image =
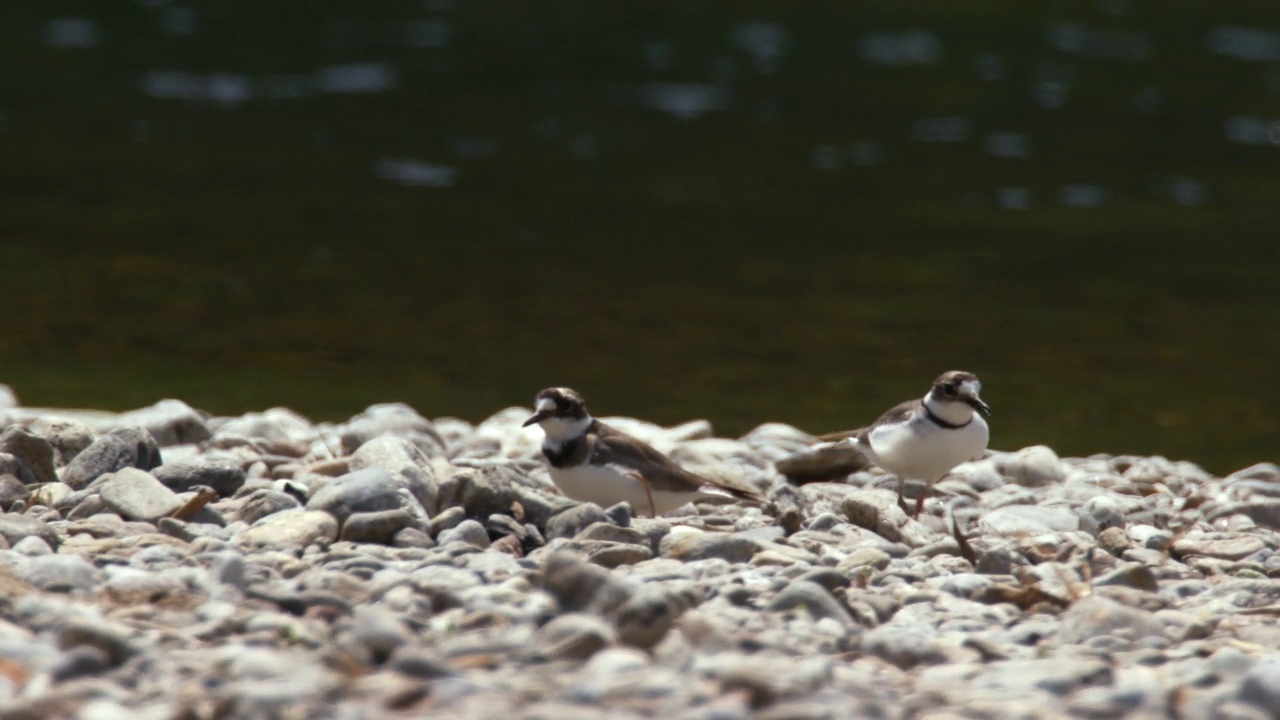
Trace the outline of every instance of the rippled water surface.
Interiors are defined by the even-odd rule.
[[[438,0],[373,3],[141,2],[12,3],[0,10],[0,254],[5,301],[0,374],[28,404],[129,407],[176,395],[217,413],[284,404],[319,418],[348,416],[372,401],[406,400],[425,413],[480,418],[554,383],[579,387],[599,414],[627,414],[667,422],[707,416],[726,434],[778,419],[818,432],[857,426],[952,366],[978,371],[993,409],[993,444],[1007,448],[1043,441],[1063,453],[1136,452],[1194,459],[1219,472],[1277,455],[1278,216],[1280,143],[1280,12],[1273,3],[1165,4],[1119,0],[1047,6],[1004,3],[552,3],[503,7]]]

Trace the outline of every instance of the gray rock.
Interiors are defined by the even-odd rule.
[[[8,513],[0,513],[0,534],[11,548],[26,537],[38,537],[51,547],[57,548],[60,543],[56,532],[47,523],[29,515]]]
[[[1158,581],[1151,569],[1147,565],[1140,563],[1127,563],[1115,569],[1093,579],[1093,586],[1124,586],[1154,593],[1158,591]]]
[[[0,433],[0,453],[6,453],[16,458],[27,471],[26,473],[19,472],[18,477],[25,482],[44,484],[58,481],[54,464],[54,451],[48,440],[32,433],[22,426],[14,425]],[[28,472],[31,479],[26,478]]]
[[[7,510],[17,502],[25,502],[31,493],[31,487],[25,484],[14,475],[6,472],[4,467],[0,467],[0,509]],[[4,458],[9,456],[0,456],[0,466],[4,466]]]
[[[598,522],[592,524],[577,534],[577,538],[583,540],[598,540],[642,546],[646,548],[650,547],[649,535],[636,529],[628,527],[622,527],[606,522]]]
[[[273,546],[300,549],[315,544],[324,546],[333,542],[338,536],[338,522],[328,512],[298,509],[276,513],[260,521],[242,533],[237,541],[239,545],[247,547],[262,546]]]
[[[601,650],[617,642],[616,633],[611,625],[595,615],[583,613],[568,613],[559,616],[541,628],[538,633],[537,642],[541,653],[548,658],[566,660],[585,660]]]
[[[600,523],[608,523],[609,519],[601,507],[594,503],[580,503],[567,508],[550,518],[546,524],[546,538],[550,540],[575,537],[589,526]]]
[[[198,443],[207,440],[212,436],[204,415],[180,400],[163,399],[153,405],[124,413],[114,420],[118,427],[140,427],[146,430],[160,447]]]
[[[46,439],[54,450],[56,467],[65,467],[77,455],[89,446],[94,441],[94,434],[89,427],[79,422],[65,419],[39,418],[28,427],[34,433]]]
[[[846,608],[833,596],[829,590],[818,583],[806,580],[798,580],[788,585],[768,603],[767,609],[771,611],[783,611],[799,608],[805,610],[816,619],[833,618],[846,627],[857,625]]]
[[[150,473],[163,484],[176,492],[187,492],[198,486],[206,486],[212,488],[222,498],[232,497],[245,484],[246,474],[239,463],[229,458],[204,458],[190,458],[162,464]]]
[[[86,646],[98,649],[105,655],[112,666],[119,666],[139,651],[129,639],[130,634],[127,628],[106,621],[77,618],[60,627],[57,632],[57,641],[60,648],[67,649],[82,646]]]
[[[333,479],[312,495],[306,505],[309,510],[321,510],[329,513],[342,523],[353,513],[403,509],[405,500],[399,492],[400,486],[388,471],[378,466],[358,471]]]
[[[374,512],[359,512],[351,514],[343,524],[340,539],[353,542],[390,544],[398,532],[414,524],[414,516],[404,509],[396,509]]]
[[[253,492],[245,498],[243,503],[237,511],[236,515],[238,519],[250,524],[255,523],[265,517],[283,511],[301,507],[301,504],[297,498],[290,494],[273,490],[262,489]]]
[[[352,472],[370,468],[382,468],[391,474],[400,486],[406,488],[431,515],[437,513],[440,507],[439,490],[434,467],[428,455],[418,446],[403,437],[383,436],[363,442],[350,458],[349,467]]]
[[[475,467],[456,467],[454,474],[441,484],[441,508],[461,506],[469,517],[487,517],[493,514],[512,514],[514,507],[518,505],[524,514],[524,520],[545,528],[548,519],[576,503],[566,497],[549,495],[534,489],[531,482],[516,463],[504,462]]]
[[[1280,466],[1271,462],[1261,462],[1234,472],[1223,479],[1227,482],[1234,482],[1240,480],[1257,480],[1272,483],[1280,483]]]
[[[413,548],[430,549],[436,547],[437,543],[425,532],[414,527],[406,527],[397,532],[392,539],[390,544],[394,547],[401,548]]]
[[[361,605],[355,607],[352,619],[352,633],[357,641],[369,651],[375,663],[380,664],[390,658],[393,653],[414,637],[414,633],[396,614],[383,607],[375,605]]]
[[[127,467],[116,472],[100,486],[100,496],[105,506],[125,519],[151,522],[170,515],[185,504],[176,494],[148,473],[134,468]]]
[[[1234,561],[1241,560],[1265,548],[1267,544],[1257,535],[1241,533],[1219,532],[1211,533],[1191,532],[1178,538],[1173,542],[1172,551],[1177,557],[1199,556]]]
[[[738,534],[714,532],[715,533],[673,533],[664,537],[660,545],[660,552],[662,556],[687,562],[710,559],[721,559],[731,563],[746,562],[763,549],[761,543],[753,539]]]
[[[1240,688],[1238,697],[1242,701],[1263,709],[1273,717],[1280,717],[1280,656],[1270,655],[1257,660],[1248,671]]]
[[[8,384],[0,384],[0,410],[7,409],[16,408],[20,406],[19,400],[16,394]]]
[[[609,507],[604,510],[609,522],[620,527],[630,527],[633,518],[632,513],[632,509],[628,503],[622,502]]]
[[[439,535],[443,530],[455,527],[466,519],[466,513],[463,508],[455,506],[450,508],[431,518],[428,524],[427,532],[433,538]]]
[[[23,580],[45,591],[66,593],[81,590],[91,590],[106,578],[104,573],[77,555],[62,555],[53,554],[29,558],[22,571]]]
[[[457,542],[469,544],[479,548],[488,548],[491,543],[484,527],[476,520],[466,519],[455,527],[443,531],[437,536],[436,541],[439,545],[446,545]]]
[[[892,542],[900,542],[912,548],[922,547],[938,539],[937,535],[919,522],[911,518],[899,507],[896,492],[885,490],[865,490],[860,492],[846,496],[843,502],[843,512],[853,524],[870,530]]]
[[[1062,615],[1059,642],[1065,644],[1081,644],[1097,636],[1121,633],[1133,639],[1162,635],[1161,625],[1149,612],[1126,606],[1108,599],[1096,595],[1086,597],[1075,603]]]
[[[986,512],[979,519],[980,532],[984,535],[997,535],[1009,537],[1021,537],[1052,532],[1062,532],[1078,530],[1079,520],[1076,514],[1068,508],[1033,505],[1010,505]]]
[[[132,427],[116,429],[98,438],[87,448],[73,459],[64,470],[62,481],[74,489],[79,490],[103,475],[116,472],[128,466],[149,472],[163,463],[160,450],[153,438],[142,428]]]
[[[1041,487],[1062,482],[1065,477],[1065,470],[1061,461],[1053,450],[1041,445],[1024,448],[1014,453],[997,457],[996,466],[1000,473],[1010,481],[1026,487]]]
[[[31,557],[36,556],[48,555],[54,552],[52,546],[42,538],[35,535],[30,535],[13,544],[12,549],[13,551],[22,555]]]
[[[112,668],[113,663],[109,655],[103,650],[95,646],[82,644],[70,648],[59,657],[57,662],[50,670],[51,677],[57,682],[63,682],[77,678],[101,674]]]
[[[1115,528],[1123,528],[1125,524],[1123,516],[1118,503],[1112,498],[1106,495],[1099,495],[1088,500],[1078,511],[1079,528],[1097,538],[1103,530]]]
[[[392,436],[408,440],[429,457],[444,457],[446,449],[445,442],[431,422],[403,403],[374,404],[363,412],[350,419],[341,431],[341,442],[345,454],[353,454],[366,442],[382,436]]]
[[[932,628],[893,621],[871,630],[862,636],[861,645],[862,652],[878,657],[902,669],[906,670],[921,665],[944,663],[949,659],[948,653],[940,646],[938,634]]]
[[[244,590],[246,583],[246,566],[243,555],[234,551],[225,551],[217,554],[209,570],[210,579],[216,584],[225,585],[232,587],[238,590]]]
[[[432,680],[452,675],[453,672],[439,655],[432,649],[403,645],[393,652],[387,663],[387,667],[406,676],[422,680]]]

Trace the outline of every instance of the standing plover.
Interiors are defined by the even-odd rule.
[[[871,425],[853,433],[839,433],[825,438],[833,439],[842,436],[876,465],[898,476],[898,501],[903,510],[909,512],[903,497],[905,480],[909,478],[926,481],[927,486],[917,499],[915,515],[919,516],[930,487],[958,464],[982,457],[989,439],[989,428],[983,417],[990,415],[990,409],[979,395],[981,383],[974,374],[962,371],[948,371],[937,378],[924,398],[901,403],[883,414]]]
[[[747,488],[729,487],[686,471],[647,443],[594,419],[589,413],[580,394],[570,388],[554,387],[540,391],[536,397],[536,412],[523,425],[539,424],[545,433],[542,450],[549,464],[550,476],[555,485],[570,498],[607,507],[626,500],[637,513],[647,511],[656,517],[695,500],[730,502],[735,500],[762,501],[758,493]]]

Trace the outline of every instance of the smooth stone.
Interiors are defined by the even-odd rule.
[[[232,497],[246,482],[246,474],[240,464],[229,458],[213,457],[215,458],[196,457],[166,463],[151,471],[152,475],[167,487],[176,492],[187,492],[198,486],[206,486],[212,488],[222,498]]]
[[[1013,453],[999,456],[996,461],[996,465],[1001,474],[1012,482],[1025,487],[1042,487],[1062,482],[1065,477],[1065,470],[1062,462],[1052,449],[1042,445],[1037,445],[1024,448]]]
[[[307,509],[328,512],[341,524],[353,513],[401,509],[407,500],[399,492],[400,486],[388,471],[379,467],[372,467],[347,474],[329,481],[309,499],[306,505]]]
[[[54,450],[47,439],[31,432],[27,428],[17,425],[13,425],[4,430],[0,435],[0,452],[14,456],[28,472],[18,474],[19,479],[23,480],[25,484],[58,482],[54,464]],[[29,474],[30,479],[23,476]]]
[[[42,556],[30,557],[21,571],[23,580],[45,591],[65,593],[80,590],[90,590],[98,586],[105,578],[105,573],[77,555],[67,555],[52,554]]]
[[[237,540],[237,544],[248,547],[257,546],[281,546],[301,549],[313,544],[328,545],[337,539],[339,527],[336,519],[327,512],[302,509],[294,509],[281,512],[268,516],[243,532]]]
[[[988,511],[981,516],[978,523],[981,534],[1014,537],[1032,536],[1046,533],[1076,531],[1079,527],[1079,517],[1069,508],[1032,505],[1010,505]]]
[[[49,547],[57,548],[59,544],[58,534],[47,523],[29,515],[9,513],[0,513],[0,534],[11,548],[24,538],[31,536],[37,537],[44,541]]]
[[[62,481],[77,491],[100,477],[130,467],[145,471],[151,470],[162,464],[161,452],[155,441],[146,430],[136,427],[115,429],[99,437],[67,465],[63,472]]]
[[[403,403],[382,403],[369,406],[366,410],[351,418],[341,429],[341,441],[344,454],[352,455],[366,443],[378,437],[390,436],[407,440],[429,457],[443,457],[446,453],[446,443],[431,422],[417,413],[413,408]]]
[[[636,529],[627,527],[621,527],[608,522],[598,522],[592,524],[577,534],[576,538],[582,540],[597,540],[638,545],[648,548],[650,544],[648,535]]]
[[[54,451],[54,459],[56,467],[64,467],[77,455],[89,446],[94,441],[94,433],[89,427],[77,421],[53,418],[39,418],[29,426],[30,430],[48,441]]]
[[[50,675],[52,679],[59,683],[78,678],[97,675],[110,670],[113,664],[107,652],[95,646],[82,644],[72,647],[64,652],[50,670]]]
[[[463,508],[455,506],[447,509],[431,518],[428,524],[427,531],[430,536],[434,538],[438,536],[440,532],[455,527],[466,519],[466,512]]]
[[[548,541],[560,538],[571,538],[577,536],[590,526],[609,523],[609,518],[601,507],[595,503],[585,502],[576,504],[551,517],[546,524],[546,537]]]
[[[437,543],[429,534],[415,527],[407,527],[396,532],[390,544],[394,547],[401,548],[411,548],[430,549],[436,547]]]
[[[171,490],[147,472],[129,466],[116,472],[100,486],[100,496],[105,506],[125,519],[151,522],[167,516],[183,506],[183,501]]]
[[[435,650],[429,648],[401,645],[391,655],[386,664],[388,668],[407,676],[422,680],[432,680],[452,675],[453,672]]]
[[[469,517],[487,517],[494,514],[513,514],[516,506],[520,507],[523,514],[522,522],[529,522],[544,528],[551,517],[576,503],[564,496],[546,494],[533,488],[532,482],[518,464],[513,462],[496,462],[477,467],[466,466],[456,467],[452,475],[441,483],[441,508],[462,506]]]
[[[123,413],[115,419],[114,424],[120,427],[140,427],[146,430],[160,447],[199,443],[209,439],[212,434],[207,424],[205,416],[181,400],[171,399],[164,399],[150,406]]]
[[[370,468],[382,468],[391,474],[400,487],[407,489],[429,514],[438,513],[440,504],[440,491],[434,466],[429,457],[421,448],[405,438],[392,436],[381,436],[363,443],[349,458],[349,471],[354,472]]]
[[[484,526],[475,520],[467,519],[452,528],[443,531],[437,536],[436,541],[439,545],[448,545],[452,543],[465,543],[483,549],[490,547],[490,540]]]
[[[633,511],[628,502],[621,502],[604,509],[604,512],[609,522],[620,527],[630,527],[633,520]]]
[[[1280,656],[1273,654],[1256,660],[1248,670],[1240,687],[1238,698],[1242,701],[1266,710],[1273,717],[1280,717]]]
[[[1095,537],[1105,530],[1123,528],[1125,524],[1124,518],[1119,505],[1114,499],[1105,495],[1101,495],[1088,499],[1077,512],[1079,523],[1079,529]]]
[[[398,615],[378,605],[359,605],[354,608],[351,630],[355,639],[369,651],[376,665],[385,662],[398,649],[414,637],[413,631],[402,621]]]
[[[283,511],[303,507],[298,499],[291,494],[265,489],[253,491],[243,502],[237,510],[235,516],[240,520],[250,524],[254,524],[263,518]]]
[[[862,491],[845,497],[842,507],[844,513],[851,523],[871,531],[892,542],[900,542],[912,548],[923,547],[938,539],[938,535],[907,515],[898,504],[898,497],[895,491],[875,489]]]
[[[1241,560],[1265,548],[1266,544],[1260,537],[1251,534],[1233,533],[1205,533],[1191,532],[1174,540],[1171,551],[1179,557],[1200,556],[1232,561]]]
[[[612,626],[600,617],[585,613],[566,613],[555,618],[538,630],[536,640],[541,652],[547,657],[554,659],[571,660],[584,660],[617,642],[616,632]]]
[[[107,621],[76,618],[59,628],[57,632],[57,645],[64,650],[80,646],[87,646],[98,649],[105,654],[112,666],[119,666],[139,651],[130,640],[130,633],[128,629]]]
[[[0,510],[7,510],[13,507],[15,503],[24,502],[28,499],[32,491],[31,486],[24,483],[12,472],[5,472],[6,468],[0,467]],[[0,465],[4,465],[4,458],[13,456],[0,456]],[[17,462],[15,458],[14,462],[15,466]]]
[[[1127,563],[1117,568],[1100,576],[1093,577],[1093,586],[1124,586],[1154,593],[1158,591],[1158,581],[1151,569],[1147,565],[1140,563]]]
[[[28,535],[12,545],[12,550],[22,555],[30,557],[48,555],[54,552],[53,548],[43,539],[35,535]]]
[[[1162,636],[1161,625],[1149,612],[1130,607],[1097,595],[1092,595],[1075,602],[1062,615],[1058,639],[1061,644],[1081,644],[1093,637],[1123,632],[1133,639],[1154,636]]]
[[[20,402],[16,393],[8,384],[0,384],[0,410],[20,407]]]
[[[765,609],[776,612],[800,608],[808,612],[814,619],[831,618],[848,627],[856,624],[851,615],[832,594],[830,590],[815,582],[808,580],[798,580],[789,584],[768,603]]]
[[[359,512],[351,514],[342,526],[341,539],[354,542],[389,544],[398,532],[411,526],[414,521],[413,515],[402,509],[373,512]]]
[[[949,659],[948,653],[940,647],[938,634],[933,628],[905,624],[896,620],[867,631],[861,638],[861,649],[863,653],[878,657],[906,671],[917,666],[944,663]]]
[[[759,541],[733,533],[709,532],[700,534],[681,534],[671,533],[662,540],[660,551],[662,556],[688,562],[716,558],[725,560],[731,563],[746,562],[763,549]]]
[[[632,565],[649,560],[654,557],[652,550],[648,546],[604,541],[596,541],[602,544],[588,554],[588,561],[606,568],[614,568],[625,565]]]

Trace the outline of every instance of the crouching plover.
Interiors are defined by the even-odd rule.
[[[569,388],[546,388],[536,395],[536,413],[522,425],[539,424],[546,435],[541,448],[549,464],[549,473],[554,484],[570,498],[607,507],[626,500],[637,514],[646,510],[656,517],[695,500],[730,502],[735,500],[762,501],[758,493],[747,488],[729,487],[686,471],[650,445],[595,419],[590,415],[580,394]]]
[[[986,449],[989,438],[989,428],[983,417],[990,415],[990,409],[979,395],[981,383],[974,374],[961,371],[950,371],[939,375],[924,398],[904,402],[887,411],[871,425],[853,433],[839,433],[825,438],[843,437],[876,465],[898,476],[898,504],[909,513],[903,497],[905,480],[911,478],[925,481],[928,485],[916,501],[915,515],[919,517],[930,486],[960,463],[980,458]]]

